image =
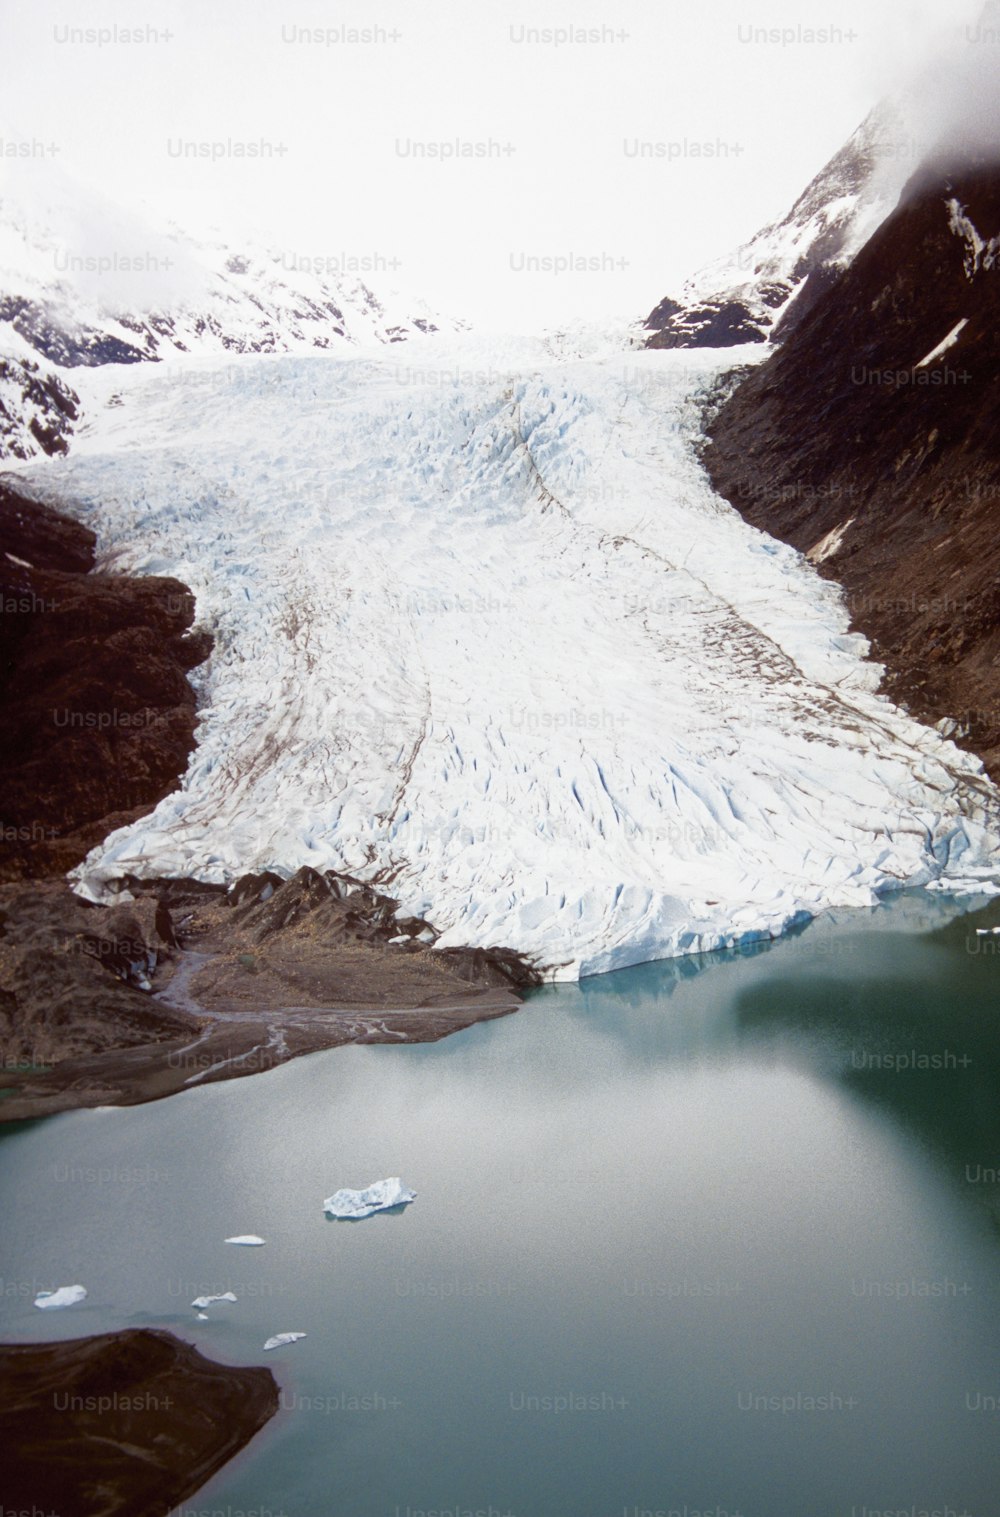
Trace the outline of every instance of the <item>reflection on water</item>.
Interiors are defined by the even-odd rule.
[[[429,1511],[584,1517],[649,1511],[811,1517],[888,1509],[994,1513],[1000,1466],[989,1400],[1000,1388],[994,1172],[998,1166],[996,982],[1000,959],[976,950],[975,925],[1000,920],[997,904],[967,919],[933,896],[907,895],[870,913],[831,918],[761,949],[651,965],[534,993],[523,1011],[431,1046],[341,1049],[143,1108],[80,1113],[8,1132],[3,1143],[0,1329],[6,1338],[68,1337],[130,1323],[168,1325],[220,1359],[261,1363],[263,1339],[282,1330],[309,1332],[294,1348],[267,1357],[282,1383],[282,1411],[269,1429],[192,1503],[192,1509],[401,1517]],[[325,1222],[322,1197],[395,1173],[418,1192],[405,1213],[345,1227]],[[25,1289],[80,1280],[91,1290],[85,1307],[53,1316],[33,1311]],[[196,1295],[231,1289],[239,1302],[200,1324],[187,1304]],[[247,1231],[266,1237],[265,1249],[227,1250],[221,1239]]]
[[[1000,905],[990,901],[956,916],[957,902],[908,892],[866,913],[834,913],[780,941],[765,941],[745,949],[647,965],[535,993],[534,1000],[567,1003],[571,1012],[617,1039],[618,1027],[602,1013],[629,1010],[629,1044],[650,1059],[715,1059],[738,1050],[741,1057],[777,1059],[818,1079],[836,1081],[892,1118],[931,1153],[965,1200],[992,1207],[1000,1173],[1000,938],[984,930],[1000,922]],[[684,993],[708,970],[716,975],[715,997]],[[671,1020],[664,1026],[663,1003],[670,1002]],[[737,983],[723,983],[727,970]]]

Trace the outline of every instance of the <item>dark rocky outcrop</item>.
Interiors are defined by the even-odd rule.
[[[152,896],[108,907],[95,906],[78,899],[63,881],[45,881],[34,884],[0,885],[0,1046],[5,1074],[48,1067],[79,1056],[145,1045],[196,1033],[200,1024],[191,1014],[162,1005],[147,994],[158,966],[177,941],[168,911]]]
[[[4,736],[0,759],[0,878],[64,873],[115,827],[149,809],[174,788],[195,743],[195,695],[186,675],[210,653],[211,638],[191,631],[195,601],[187,587],[172,579],[95,572],[95,537],[86,527],[25,497],[9,480],[0,482],[0,723]]]
[[[3,1446],[2,1492],[5,1512],[58,1514],[62,1517],[164,1517],[197,1490],[268,1422],[278,1409],[278,1386],[268,1368],[221,1365],[164,1330],[131,1330],[49,1344],[0,1345],[0,1442]]]
[[[870,637],[875,653],[888,666],[887,691],[925,721],[954,720],[956,738],[981,755],[994,778],[1000,779],[1000,569],[995,548],[1000,488],[1000,169],[989,163],[953,156],[926,163],[908,185],[899,206],[768,361],[750,372],[711,419],[705,461],[715,485],[749,521],[808,553],[822,573],[842,583],[855,627]],[[934,358],[930,355],[963,322],[953,344]]]

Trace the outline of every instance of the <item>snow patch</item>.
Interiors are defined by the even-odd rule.
[[[805,555],[810,562],[817,564],[826,560],[835,554],[841,546],[846,533],[856,518],[852,517],[828,533],[815,544]]]
[[[949,215],[949,226],[952,233],[961,238],[965,243],[964,266],[967,279],[971,281],[981,271],[988,271],[995,267],[1000,253],[1000,236],[984,239],[966,213],[966,209],[956,197],[945,202]]]
[[[921,360],[917,363],[916,368],[926,367],[953,347],[964,329],[968,323],[968,318],[962,318],[937,346],[933,349]]]

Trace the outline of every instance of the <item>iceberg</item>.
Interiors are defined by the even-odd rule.
[[[217,1302],[230,1302],[235,1303],[237,1299],[236,1295],[231,1292],[224,1292],[226,1293],[205,1295],[198,1297],[191,1302],[191,1306],[200,1312],[205,1310],[211,1304]]]
[[[236,1235],[225,1239],[224,1243],[251,1247],[264,1246],[265,1240],[257,1235]]]
[[[51,1291],[42,1291],[35,1297],[34,1306],[40,1309],[57,1309],[69,1307],[83,1301],[88,1293],[84,1286],[77,1284],[61,1287]]]
[[[268,1339],[263,1346],[265,1351],[268,1351],[283,1346],[291,1344],[306,1336],[305,1332],[287,1332],[274,1335]]]
[[[403,1185],[398,1176],[374,1182],[363,1190],[340,1189],[323,1202],[325,1212],[332,1218],[358,1220],[378,1212],[409,1204],[416,1198],[416,1192]]]

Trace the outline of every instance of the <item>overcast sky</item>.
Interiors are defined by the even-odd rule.
[[[141,202],[198,233],[216,225],[234,242],[251,235],[291,257],[369,259],[371,286],[409,288],[439,307],[489,326],[554,324],[575,317],[640,316],[699,264],[730,249],[786,208],[881,96],[946,47],[1000,47],[975,35],[982,0],[786,0],[562,0],[521,6],[514,0],[348,0],[340,6],[313,0],[177,0],[164,4],[5,0],[0,16],[4,130],[16,141],[39,140],[60,150],[30,160],[40,185],[53,162],[123,202]],[[527,271],[527,260],[572,256],[595,261],[598,269],[574,275]],[[589,40],[547,41],[545,30],[588,30]],[[638,156],[642,142],[661,145],[661,157]],[[116,25],[145,40],[113,38]],[[256,159],[236,156],[256,145]],[[372,40],[351,40],[364,27]]]

